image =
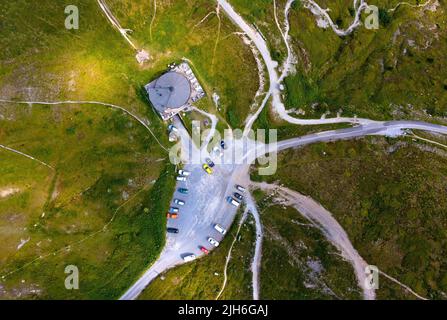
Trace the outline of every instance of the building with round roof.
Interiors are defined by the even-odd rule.
[[[162,75],[162,76],[148,84],[146,87],[150,100],[152,104],[162,116],[164,118],[163,114],[177,113],[177,109],[184,107],[189,100],[191,95],[191,89],[190,82],[182,73],[171,71]]]

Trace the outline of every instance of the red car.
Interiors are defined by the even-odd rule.
[[[202,246],[201,245],[200,249],[203,253],[208,254],[209,252],[209,250]]]
[[[167,218],[170,219],[168,218],[172,219],[176,219],[178,218],[178,214],[176,213],[167,213]]]

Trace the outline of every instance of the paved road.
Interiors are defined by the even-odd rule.
[[[316,133],[281,141],[276,144],[271,144],[267,146],[262,146],[262,145],[249,149],[244,155],[245,161],[251,163],[257,158],[268,152],[273,152],[306,145],[319,142],[327,142],[341,140],[346,140],[369,135],[376,135],[397,137],[403,135],[405,129],[428,131],[443,134],[447,134],[447,126],[438,125],[421,121],[401,120],[403,121],[390,121],[384,122],[376,121],[372,121],[366,124],[350,128],[326,131]]]
[[[248,179],[249,164],[253,162],[256,158],[268,152],[277,151],[318,142],[325,142],[359,137],[367,135],[382,135],[397,136],[402,134],[402,128],[425,130],[447,134],[447,127],[416,121],[406,121],[378,122],[367,119],[347,118],[321,119],[296,119],[291,117],[286,113],[280,97],[279,86],[279,78],[276,71],[277,62],[273,61],[267,46],[262,37],[241,18],[226,0],[218,0],[219,4],[227,14],[247,35],[251,39],[258,49],[265,62],[269,72],[270,84],[269,94],[273,96],[273,105],[283,119],[296,124],[314,124],[344,122],[356,123],[358,126],[346,129],[327,131],[282,141],[274,145],[258,146],[251,144],[247,146],[235,141],[236,159],[245,159],[246,164],[216,164],[213,175],[206,174],[201,167],[200,162],[192,165],[190,156],[197,156],[201,151],[191,143],[189,136],[178,119],[174,122],[179,129],[182,139],[182,158],[186,164],[185,169],[192,172],[187,182],[178,183],[176,188],[183,187],[189,188],[190,194],[186,197],[176,192],[173,198],[179,198],[186,201],[185,207],[181,207],[179,219],[168,221],[168,227],[174,227],[180,230],[180,234],[167,234],[167,244],[156,263],[123,295],[120,299],[135,299],[147,285],[161,272],[183,262],[182,257],[189,254],[202,255],[198,246],[202,245],[210,249],[210,245],[207,241],[207,237],[211,236],[220,241],[223,237],[213,229],[213,224],[218,223],[228,229],[234,219],[236,209],[225,202],[225,197],[232,193],[234,185],[238,180],[240,184]],[[250,128],[262,108],[247,122],[247,128]],[[224,157],[228,159],[234,143],[228,142],[230,148],[225,152]]]
[[[277,151],[318,142],[325,142],[359,137],[367,135],[386,135],[397,136],[402,134],[402,128],[425,130],[447,134],[447,127],[415,121],[376,122],[368,119],[346,118],[322,119],[296,119],[287,114],[281,100],[279,85],[280,80],[276,70],[277,62],[272,60],[268,47],[261,35],[245,22],[226,0],[217,0],[230,19],[238,25],[254,43],[263,58],[269,72],[270,87],[268,95],[272,95],[272,103],[275,109],[282,118],[292,123],[301,125],[346,122],[351,122],[359,125],[352,128],[328,131],[282,141],[275,145],[269,145],[267,149],[249,144],[246,148],[239,142],[234,143],[236,149],[239,153],[238,159],[245,159],[246,164],[216,164],[214,175],[207,175],[202,169],[200,164],[191,164],[189,155],[196,155],[200,153],[199,149],[191,144],[188,134],[177,118],[175,123],[180,130],[182,138],[182,152],[186,164],[185,169],[192,172],[187,182],[178,183],[177,187],[186,187],[191,191],[187,198],[177,192],[173,195],[186,201],[185,206],[181,208],[179,219],[169,221],[167,226],[179,228],[180,234],[167,234],[167,243],[158,260],[120,299],[135,299],[147,285],[153,279],[161,272],[183,262],[182,256],[193,253],[200,257],[199,245],[203,245],[210,248],[206,238],[211,235],[219,241],[223,238],[213,228],[213,223],[219,223],[228,229],[234,218],[236,209],[225,202],[225,197],[231,193],[236,182],[240,183],[248,180],[249,165],[259,156],[269,151]],[[248,120],[247,130],[256,119],[263,106]],[[231,151],[232,142],[228,142],[230,147],[225,154],[226,159]]]
[[[188,164],[183,168],[191,173],[186,182],[178,182],[172,199],[177,198],[186,201],[184,206],[171,205],[180,208],[179,219],[168,219],[168,227],[179,228],[179,234],[167,233],[166,245],[156,263],[149,269],[142,276],[120,299],[135,299],[158,274],[183,262],[183,256],[193,254],[199,257],[204,255],[200,250],[201,245],[210,250],[214,248],[207,242],[207,238],[211,236],[220,242],[223,237],[213,227],[216,222],[228,230],[234,220],[237,209],[225,201],[226,196],[235,192],[234,185],[240,183],[239,176],[241,172],[248,172],[248,166],[229,164],[218,164],[218,158],[213,158],[216,164],[211,175],[207,174],[203,169],[201,164]],[[200,153],[199,149],[193,145],[189,136],[180,121],[176,119],[175,124],[179,129],[182,140],[182,149],[185,154]],[[188,195],[184,195],[178,192],[178,188],[186,188],[190,191]],[[224,157],[230,154],[232,148],[228,148]],[[210,156],[204,149],[204,156]]]
[[[176,192],[173,197],[185,200],[186,204],[181,208],[179,218],[175,220],[168,220],[168,226],[178,228],[181,232],[177,234],[167,234],[167,244],[156,263],[123,295],[120,299],[135,299],[141,292],[158,274],[183,262],[182,256],[193,253],[201,257],[200,244],[211,250],[211,245],[207,241],[207,237],[212,236],[221,242],[222,236],[213,229],[213,224],[218,223],[228,229],[235,217],[236,209],[225,202],[225,197],[233,192],[235,183],[246,185],[249,168],[248,164],[264,153],[273,148],[278,151],[319,142],[324,142],[355,138],[367,135],[402,135],[402,129],[415,129],[447,134],[447,127],[418,121],[401,121],[379,122],[374,121],[367,124],[345,129],[326,131],[281,141],[275,146],[270,145],[264,150],[251,144],[246,145],[244,151],[242,144],[238,141],[233,142],[227,141],[228,148],[223,156],[227,158],[232,151],[234,142],[234,148],[243,154],[242,158],[248,163],[240,164],[216,164],[213,175],[206,174],[199,164],[187,164],[184,169],[191,171],[191,175],[186,182],[177,183],[177,188],[186,186],[190,191],[189,195],[185,196]],[[175,122],[182,135],[183,148],[189,147],[189,151],[198,152],[198,148],[192,145],[186,131],[179,122]]]

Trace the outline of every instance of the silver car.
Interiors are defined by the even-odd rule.
[[[214,229],[223,235],[227,234],[226,233],[226,230],[220,225],[219,224],[215,224],[214,227]]]
[[[189,262],[195,260],[196,256],[193,254],[189,254],[191,255],[187,255],[183,257],[184,262]]]
[[[216,247],[220,246],[219,245],[219,242],[213,238],[211,237],[209,237],[208,240],[209,243]]]
[[[188,176],[192,173],[190,172],[189,171],[180,169],[179,171],[178,169],[178,174],[184,176]]]
[[[178,205],[182,206],[186,203],[182,200],[178,199],[174,199],[174,203]]]

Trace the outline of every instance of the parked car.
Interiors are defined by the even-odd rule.
[[[178,132],[178,130],[173,124],[169,124],[171,125],[168,125],[168,130],[169,132],[173,131],[174,132]]]
[[[225,143],[223,139],[222,141],[221,139],[220,144],[222,148],[222,149],[226,149],[227,148]]]
[[[170,227],[171,228],[167,228],[167,232],[170,233],[176,233],[174,234],[179,233],[179,229]]]
[[[239,185],[235,185],[236,189],[241,192],[244,193],[245,193],[246,189],[243,187]]]
[[[236,192],[233,194],[235,198],[241,201],[243,200],[243,196],[240,194]]]
[[[222,157],[223,153],[217,146],[213,148],[212,153],[217,157]]]
[[[176,213],[169,213],[168,211],[167,216],[168,220],[169,218],[172,219],[176,219],[178,218],[178,214]]]
[[[214,162],[209,158],[207,158],[205,159],[206,163],[210,166],[208,167],[212,167],[211,168],[215,166]]]
[[[195,260],[196,256],[193,254],[189,254],[191,255],[187,255],[183,257],[184,262],[189,262]]]
[[[179,187],[178,192],[184,194],[188,194],[189,190],[186,188],[180,188]]]
[[[214,246],[217,247],[219,246],[219,242],[213,238],[212,237],[208,237],[208,242]]]
[[[209,252],[209,250],[202,246],[200,246],[200,249],[203,253],[208,254]]]
[[[169,212],[170,213],[178,213],[179,212],[179,208],[175,207],[170,207]]]
[[[202,166],[205,171],[209,174],[212,174],[213,172],[211,168],[210,168],[208,164],[203,164],[203,166]]]
[[[181,181],[185,182],[186,181],[186,177],[184,176],[177,176],[176,179],[177,181]]]
[[[182,206],[186,203],[182,200],[178,199],[174,199],[174,203],[178,205]]]
[[[234,197],[228,196],[226,200],[227,200],[227,202],[237,207],[241,206],[240,205],[240,202],[233,198]]]
[[[184,176],[188,176],[192,173],[191,172],[186,170],[180,169],[179,171],[178,169],[178,174]]]
[[[226,233],[226,230],[221,226],[219,224],[215,224],[214,227],[215,231],[216,230],[223,235],[227,234]]]

